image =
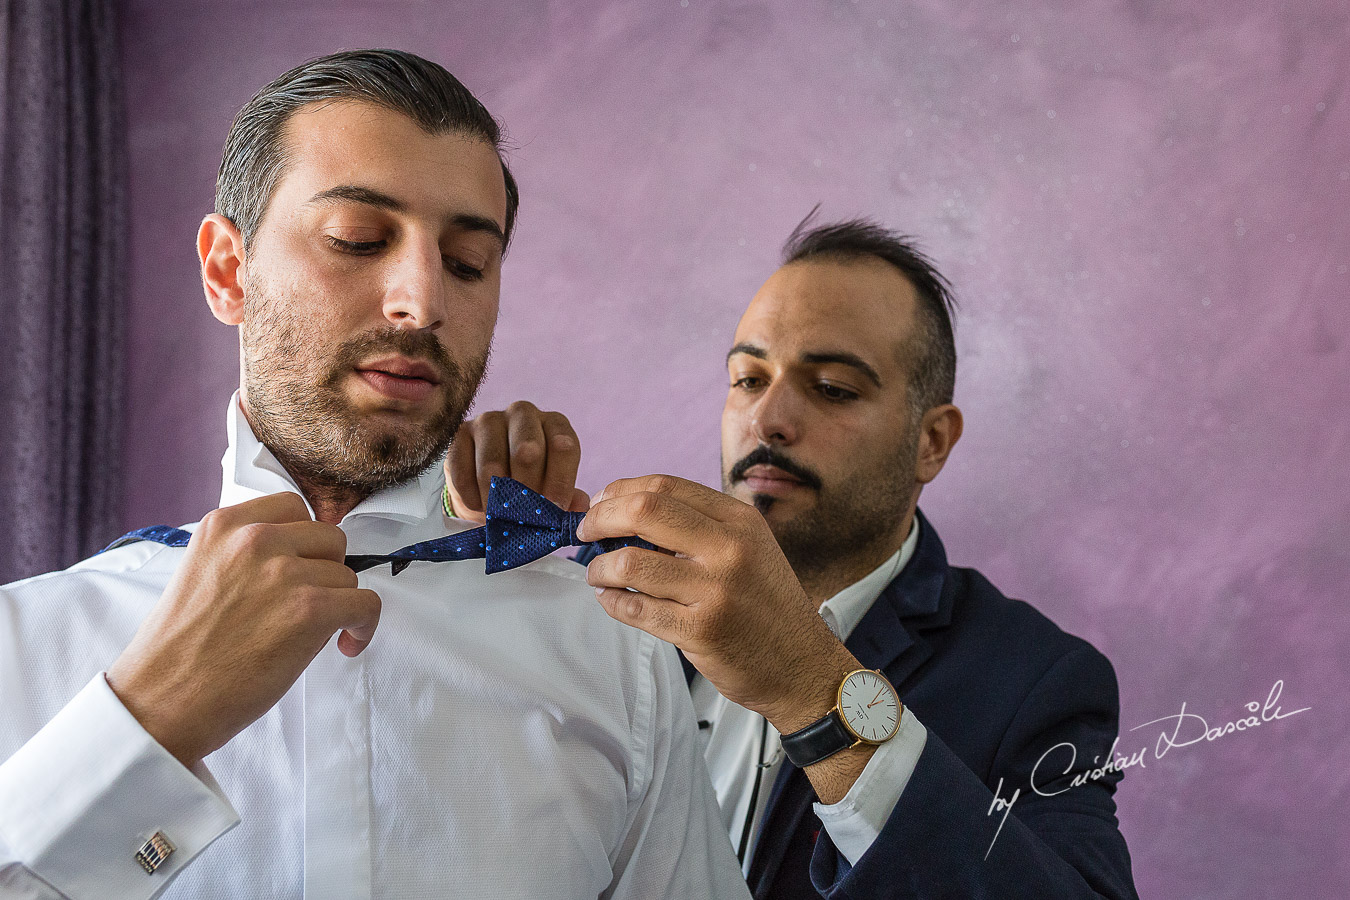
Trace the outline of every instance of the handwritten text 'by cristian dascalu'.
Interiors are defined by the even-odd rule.
[[[1157,725],[1163,726],[1153,750],[1153,759],[1160,759],[1171,750],[1218,740],[1234,733],[1252,730],[1264,724],[1287,718],[1310,709],[1306,707],[1287,712],[1282,712],[1279,702],[1283,688],[1283,680],[1276,680],[1263,704],[1253,700],[1244,706],[1250,715],[1211,727],[1204,717],[1188,710],[1184,700],[1179,713],[1148,721],[1129,730],[1134,731]],[[1041,797],[1050,797],[1135,766],[1145,768],[1149,747],[1145,746],[1129,756],[1117,752],[1118,736],[1101,766],[1074,774],[1067,787],[1048,788],[1048,783],[1073,771],[1077,762],[1078,750],[1072,743],[1062,742],[1050,748],[1040,757],[1029,778],[1029,789]],[[1016,788],[1008,798],[1002,797],[1003,781],[1001,777],[986,816],[1002,813],[998,828],[986,854],[987,858],[1012,808],[1022,794],[1022,788]],[[1062,769],[1054,764],[1064,760]],[[1101,756],[1094,756],[1093,763],[1097,763]],[[1045,764],[1046,774],[1040,771]]]

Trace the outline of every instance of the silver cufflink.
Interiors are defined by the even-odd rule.
[[[155,832],[140,848],[135,855],[136,860],[148,874],[153,874],[168,858],[177,848],[166,838],[162,832]]]

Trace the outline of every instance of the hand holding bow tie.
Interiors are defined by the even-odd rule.
[[[764,518],[753,507],[712,488],[672,476],[658,475],[616,481],[597,495],[578,529],[579,541],[606,541],[634,534],[668,552],[631,547],[597,556],[589,564],[588,581],[597,588],[597,599],[612,617],[674,644],[724,696],[762,714],[783,734],[817,720],[832,707],[841,678],[861,665],[828,628],[792,570]],[[448,492],[458,516],[477,516],[472,507],[465,511],[463,498],[480,496],[476,483],[484,470],[518,479],[527,486],[542,487],[546,472],[576,472],[581,452],[571,428],[549,430],[531,417],[559,416],[519,402],[503,413],[485,414],[461,427],[446,465]],[[821,799],[831,803],[845,795],[873,750],[857,747],[807,769]],[[539,437],[526,454],[519,454],[515,441],[519,435]],[[550,494],[566,495],[572,483],[552,486]],[[555,462],[555,452],[568,458]]]
[[[827,712],[834,702],[834,693],[844,674],[861,667],[831,632],[799,582],[761,514],[750,505],[711,488],[675,476],[657,475],[615,481],[596,496],[577,533],[582,540],[601,541],[633,533],[671,552],[662,553],[635,546],[598,556],[589,563],[588,581],[597,588],[598,599],[611,616],[676,645],[722,695],[765,716],[782,734],[797,730]]]

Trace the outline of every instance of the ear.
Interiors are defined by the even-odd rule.
[[[916,480],[924,485],[937,478],[950,453],[960,438],[963,430],[963,415],[955,405],[946,404],[928,410],[921,422],[916,474]]]
[[[243,322],[244,290],[242,279],[245,259],[244,242],[239,229],[226,217],[214,213],[205,217],[199,229],[197,244],[204,290],[208,304],[214,316],[223,323],[237,326]]]

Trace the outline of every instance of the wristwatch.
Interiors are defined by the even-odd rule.
[[[879,670],[859,669],[846,675],[840,686],[835,707],[817,721],[780,739],[787,758],[796,766],[803,768],[821,761],[841,751],[863,744],[877,745],[891,739],[897,732],[903,708],[893,687]]]

